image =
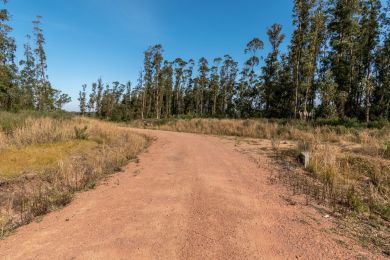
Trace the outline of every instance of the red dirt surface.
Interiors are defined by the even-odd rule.
[[[331,230],[334,226],[330,218],[326,218],[315,209],[301,204],[292,205],[283,198],[290,192],[281,185],[271,185],[268,181],[267,158],[258,158],[265,167],[260,167],[247,156],[235,150],[234,142],[216,137],[182,133],[141,130],[134,130],[157,137],[147,152],[139,156],[139,161],[129,164],[123,172],[116,174],[95,189],[84,193],[79,193],[69,206],[45,216],[41,222],[35,222],[18,229],[16,233],[0,242],[0,258],[11,259],[298,259],[343,259],[359,257],[382,258],[378,255],[374,255],[347,239],[334,235]]]

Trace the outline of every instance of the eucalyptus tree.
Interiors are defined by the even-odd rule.
[[[97,82],[97,91],[95,103],[96,103],[95,109],[97,116],[99,116],[100,118],[101,114],[102,103],[103,91],[104,87],[103,82],[101,78],[99,78]]]
[[[240,79],[238,84],[237,85],[236,94],[234,100],[236,111],[236,115],[241,118],[247,118],[251,116],[252,114],[253,108],[251,99],[252,91],[250,91],[249,80],[248,81],[250,69],[248,65],[244,63],[244,66],[241,71],[240,74]],[[222,106],[221,111],[225,110]]]
[[[380,31],[379,24],[379,19],[381,8],[381,4],[380,0],[363,0],[361,4],[361,14],[359,35],[358,37],[359,41],[360,59],[362,79],[361,83],[363,88],[364,94],[365,117],[367,124],[370,120],[370,111],[372,96],[374,89],[376,83],[373,75],[374,65],[376,53],[376,48],[378,44]]]
[[[311,9],[313,5],[313,0],[294,0],[293,19],[293,24],[295,27],[292,37],[290,48],[290,64],[292,68],[292,72],[294,84],[294,117],[297,118],[299,113],[302,108],[302,91],[305,87],[304,84],[304,80],[308,71],[307,67],[309,60],[308,50],[310,30],[310,21]]]
[[[35,39],[36,43],[36,47],[34,51],[36,56],[36,73],[37,89],[36,93],[37,99],[37,108],[40,110],[51,110],[54,106],[55,97],[54,96],[56,92],[54,88],[53,88],[48,80],[47,71],[47,60],[46,53],[44,48],[45,42],[45,38],[41,26],[41,22],[42,16],[37,16],[33,22]]]
[[[218,98],[220,96],[221,96],[220,100],[224,100],[226,95],[226,91],[222,85],[221,87],[219,83],[220,81],[220,76],[219,72],[220,68],[220,64],[223,60],[220,58],[215,58],[213,62],[213,65],[210,70],[210,78],[209,83],[210,81],[209,88],[210,90],[209,103],[211,107],[211,115],[214,116],[217,114]]]
[[[272,105],[277,113],[274,116],[281,118],[292,118],[294,115],[295,100],[294,99],[294,84],[292,74],[292,70],[289,59],[288,55],[282,54],[280,58],[280,69],[277,77],[279,82],[278,86],[274,91],[274,97],[277,97],[277,100],[274,99]]]
[[[205,101],[207,93],[208,83],[209,85],[208,74],[209,70],[208,63],[207,59],[203,57],[199,59],[198,66],[198,71],[197,84],[195,97],[196,101],[196,111],[199,116],[203,116],[205,111]]]
[[[304,95],[303,102],[303,113],[305,120],[310,111],[313,111],[314,107],[315,93],[316,93],[315,84],[315,79],[318,69],[318,62],[322,49],[325,44],[326,38],[326,29],[327,17],[325,13],[323,0],[317,0],[310,2],[311,6],[312,12],[310,16],[310,25],[308,33],[307,59],[306,66],[306,71],[304,81],[304,86],[305,86],[303,94]]]
[[[318,87],[319,95],[321,102],[318,109],[318,113],[321,117],[328,118],[337,118],[336,95],[338,94],[336,93],[338,86],[337,88],[337,83],[335,82],[333,74],[331,70],[327,69],[324,73],[322,73],[318,82]]]
[[[125,90],[123,94],[122,102],[123,106],[123,120],[127,121],[131,119],[132,115],[133,106],[132,101],[132,85],[130,81],[128,81],[125,86]]]
[[[220,79],[221,89],[223,90],[221,106],[222,110],[221,111],[223,115],[228,116],[228,115],[232,116],[235,112],[234,102],[233,98],[235,94],[237,74],[238,74],[238,63],[234,61],[230,55],[225,55],[223,61],[221,68]]]
[[[264,48],[264,42],[258,38],[254,38],[246,45],[245,53],[250,55],[249,59],[247,60],[245,64],[248,68],[247,82],[249,89],[249,93],[241,93],[246,95],[241,98],[245,99],[249,99],[253,106],[257,109],[261,109],[262,104],[259,93],[259,78],[256,72],[257,67],[259,66],[261,57],[258,56],[258,52]]]
[[[82,89],[79,93],[78,102],[79,100],[79,108],[81,115],[85,115],[86,111],[86,90],[87,86],[85,83],[82,87]]]
[[[187,64],[184,71],[184,83],[185,87],[184,94],[183,103],[184,101],[183,108],[183,112],[186,114],[194,114],[195,104],[194,99],[195,101],[194,94],[194,83],[193,72],[195,64],[195,61],[192,59],[190,59]]]
[[[357,58],[358,46],[359,20],[358,22],[359,0],[332,0],[328,11],[330,16],[330,21],[328,25],[328,31],[330,39],[330,45],[331,49],[329,53],[329,57],[331,62],[331,68],[337,84],[337,108],[340,117],[353,116],[358,111],[358,105],[356,101],[358,98],[358,91],[357,86],[359,86],[358,77],[356,69],[358,62]]]
[[[373,92],[373,96],[374,112],[378,117],[386,119],[390,119],[390,0],[388,0],[386,5],[380,17],[381,25],[381,35],[382,41],[376,52],[375,63],[375,70],[377,85]]]
[[[280,101],[280,97],[277,96],[277,89],[281,86],[278,78],[281,67],[278,59],[280,54],[279,47],[283,40],[284,40],[285,36],[282,32],[282,26],[279,24],[273,24],[267,31],[268,38],[272,48],[270,52],[265,60],[265,65],[262,69],[262,77],[263,81],[261,93],[265,111],[267,116],[275,116],[277,113],[275,107],[278,103]]]
[[[185,83],[185,73],[184,69],[187,64],[187,62],[186,62],[180,58],[176,58],[174,62],[175,81],[174,86],[174,94],[173,107],[172,111],[174,115],[175,114],[178,115],[183,113],[183,90]]]
[[[26,38],[27,40],[24,46],[24,59],[19,62],[21,69],[19,78],[20,86],[20,104],[21,108],[26,109],[35,109],[35,100],[34,96],[36,91],[37,84],[36,83],[36,77],[35,60],[30,42],[31,36],[27,34]]]
[[[165,118],[169,118],[172,114],[173,102],[174,99],[173,94],[173,63],[171,62],[165,61],[161,72],[162,76],[161,78],[162,82],[161,82],[163,89],[163,100],[162,98],[163,105],[162,103],[163,109],[163,114]]]
[[[47,68],[47,62],[46,64],[47,59],[46,54],[44,47],[45,43],[45,39],[42,28],[41,27],[42,21],[41,23],[42,16],[38,16],[37,15],[36,20],[33,21],[34,29],[34,33],[36,42],[36,46],[35,53],[37,57],[37,61],[38,63],[36,64],[37,68],[37,79],[42,82],[46,82],[47,80],[47,76],[46,72]]]
[[[144,92],[143,96],[144,100],[143,107],[143,112],[142,110],[143,117],[149,117],[153,102],[152,87],[153,81],[153,77],[152,56],[152,50],[150,46],[144,53],[144,58],[143,79],[143,92]]]
[[[4,8],[0,10],[0,109],[10,109],[14,108],[17,102],[18,94],[18,89],[16,83],[16,77],[17,69],[15,63],[15,54],[16,46],[14,38],[9,35],[12,31],[12,27],[8,24],[10,16],[8,10]],[[2,3],[6,4],[7,0]]]
[[[131,111],[131,115],[129,119],[139,118],[144,119],[144,114],[143,116],[144,108],[144,103],[146,99],[144,98],[143,81],[143,74],[142,70],[140,70],[136,85],[132,88],[131,93],[131,101],[130,103],[132,108]]]
[[[58,110],[62,110],[64,105],[72,101],[71,97],[68,94],[64,93],[61,91],[56,90],[55,93],[55,100],[54,104],[56,109]]]
[[[160,120],[162,108],[163,88],[161,76],[161,70],[163,59],[162,53],[163,51],[162,45],[158,44],[159,45],[156,45],[151,48],[152,56],[152,60],[153,82],[152,80],[153,91],[155,94],[155,108],[156,118]]]
[[[95,107],[97,96],[96,89],[97,91],[97,85],[96,83],[92,83],[92,89],[89,95],[89,98],[87,106],[88,112],[91,113],[95,112]]]

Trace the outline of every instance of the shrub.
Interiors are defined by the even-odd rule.
[[[355,187],[353,186],[349,188],[347,195],[347,203],[350,208],[358,212],[362,212],[366,210],[367,208],[366,204],[363,201],[359,196],[355,190]]]
[[[387,141],[384,145],[384,157],[386,158],[390,158],[390,141]]]
[[[88,126],[83,126],[85,127],[81,128],[75,126],[74,129],[75,135],[75,139],[80,140],[84,140],[88,139],[88,134],[87,132]]]

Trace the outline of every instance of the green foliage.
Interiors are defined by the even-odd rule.
[[[352,186],[349,190],[347,194],[347,203],[349,207],[353,210],[358,212],[362,212],[367,210],[367,206],[359,196],[359,194],[357,194],[354,187]]]
[[[389,202],[387,203],[377,203],[373,205],[373,210],[378,212],[385,220],[390,221],[390,204]]]
[[[388,141],[385,143],[385,147],[384,152],[385,157],[390,158],[390,141]]]

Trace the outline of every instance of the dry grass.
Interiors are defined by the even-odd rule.
[[[0,178],[7,179],[13,178],[27,173],[31,174],[34,173],[38,173],[48,168],[55,167],[58,163],[58,162],[64,158],[84,153],[85,154],[90,152],[97,147],[97,143],[92,141],[84,140],[72,140],[70,141],[63,141],[55,143],[42,144],[38,145],[33,145],[20,148],[13,147],[2,151],[0,159]]]
[[[269,139],[276,138],[288,140],[305,140],[311,142],[350,143],[356,143],[361,144],[370,141],[378,142],[382,148],[385,142],[390,140],[390,127],[388,126],[378,129],[354,128],[349,128],[341,125],[337,126],[318,126],[307,123],[303,123],[299,121],[282,121],[262,119],[235,120],[229,119],[194,119],[188,120],[181,119],[177,120],[149,120],[146,125],[143,121],[138,120],[130,123],[131,126],[142,128],[144,127],[163,130],[219,135],[246,137]]]
[[[149,141],[147,137],[134,133],[127,129],[112,123],[83,118],[62,119],[42,118],[27,118],[24,122],[10,129],[5,133],[0,131],[0,142],[1,146],[0,157],[0,238],[19,226],[29,222],[38,216],[65,205],[71,200],[74,192],[91,188],[95,186],[98,180],[111,173],[119,170],[127,162],[132,159],[148,145]]]
[[[5,149],[7,145],[7,138],[5,134],[5,132],[4,134],[1,130],[0,133],[0,150]]]

